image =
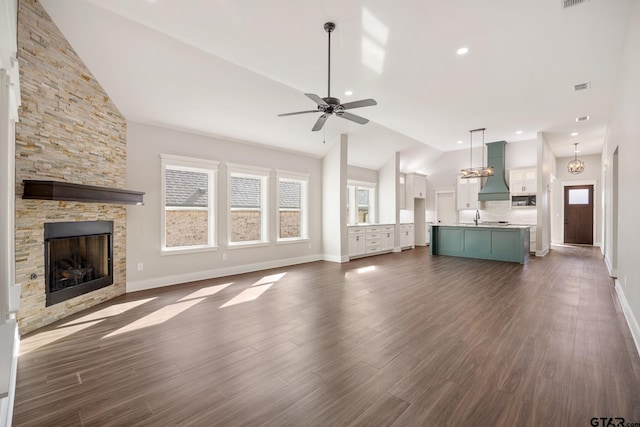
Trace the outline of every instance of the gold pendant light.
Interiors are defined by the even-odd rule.
[[[574,143],[575,148],[574,149],[574,160],[573,160],[569,162],[567,167],[569,172],[572,174],[576,175],[582,173],[584,170],[584,163],[582,160],[578,160],[577,158],[578,148],[577,150],[578,143]]]
[[[477,128],[479,129],[470,130],[470,163],[469,168],[463,169],[461,171],[461,178],[468,178],[487,177],[493,175],[493,167],[484,167],[484,148],[485,144],[484,139],[484,135],[486,128]],[[482,167],[473,167],[473,133],[482,131]]]

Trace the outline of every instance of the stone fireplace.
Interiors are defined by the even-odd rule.
[[[19,111],[19,121],[16,125],[16,251],[16,282],[22,285],[20,308],[17,315],[21,335],[29,332],[124,293],[126,276],[126,208],[124,204],[91,201],[49,200],[23,199],[25,180],[44,180],[126,190],[126,121],[105,92],[56,26],[38,0],[21,0],[18,4],[18,58],[20,69],[22,104]],[[45,258],[45,240],[49,246],[52,239],[44,224],[86,222],[105,221],[112,223],[110,250],[112,283],[79,295],[72,295],[60,302],[53,303],[52,295],[61,291],[47,291],[47,282],[52,280]],[[82,261],[82,243],[76,241],[77,250],[63,256],[64,261],[58,261],[58,268],[72,271],[60,272],[67,284],[84,281],[87,276],[102,274],[103,266],[93,261]]]

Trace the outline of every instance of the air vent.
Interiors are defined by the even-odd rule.
[[[585,90],[590,88],[591,86],[590,82],[587,82],[583,83],[574,85],[574,90],[576,91],[580,91]]]
[[[562,8],[565,9],[575,6],[576,6],[585,2],[589,0],[561,0]]]
[[[590,116],[581,116],[583,117],[578,117],[576,118],[576,122],[580,122],[587,121],[590,119]]]

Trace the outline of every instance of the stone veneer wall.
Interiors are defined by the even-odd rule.
[[[22,284],[21,306],[17,316],[22,334],[33,330],[114,297],[125,292],[125,276],[126,210],[123,205],[73,202],[22,200],[23,179],[44,179],[107,187],[126,188],[126,121],[58,29],[39,2],[32,0],[20,0],[18,15],[18,50],[22,95],[22,104],[16,130],[16,281]],[[114,285],[103,288],[49,307],[45,306],[44,250],[44,222],[88,220],[114,220]],[[34,272],[38,278],[30,279]]]

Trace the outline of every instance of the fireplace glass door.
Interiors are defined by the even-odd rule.
[[[112,233],[104,233],[102,234],[91,234],[76,236],[50,238],[45,240],[45,245],[47,276],[47,305],[51,305],[100,288],[112,284],[112,269],[111,257],[112,248]],[[67,225],[76,223],[61,223]],[[73,229],[67,231],[73,234]],[[56,235],[61,233],[52,233]]]

